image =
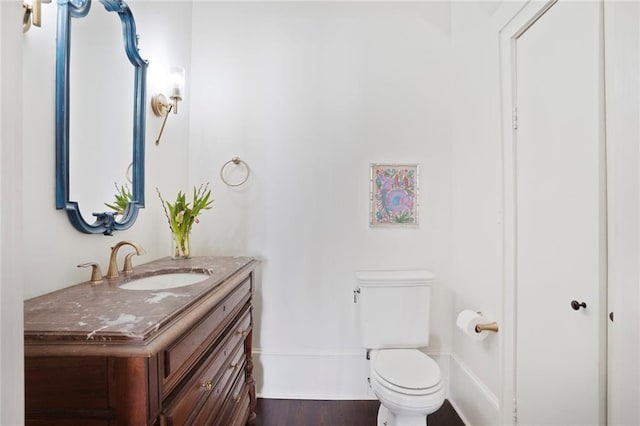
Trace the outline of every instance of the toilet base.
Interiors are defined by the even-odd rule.
[[[377,417],[377,426],[423,426],[427,425],[426,415],[409,416],[396,415],[393,413],[386,407],[382,404],[380,404]]]
[[[377,426],[394,426],[395,424],[394,417],[384,405],[380,404],[377,417]],[[389,418],[391,414],[392,418]]]

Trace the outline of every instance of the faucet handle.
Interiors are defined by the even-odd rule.
[[[124,260],[124,264],[122,272],[124,273],[128,273],[132,272],[133,268],[132,264],[132,260],[131,260],[133,256],[134,256],[138,254],[135,252],[131,252],[126,255]]]
[[[102,282],[103,280],[102,273],[99,264],[92,262],[81,264],[76,266],[79,267],[84,268],[88,267],[92,267],[91,280],[90,278],[91,283],[97,284]]]

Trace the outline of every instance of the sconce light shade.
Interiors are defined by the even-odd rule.
[[[182,67],[172,67],[169,71],[170,93],[170,98],[174,100],[182,100],[184,91],[185,83],[185,69]]]
[[[167,95],[160,93],[153,95],[151,102],[152,112],[158,117],[165,115],[158,137],[154,143],[158,146],[169,114],[172,110],[176,115],[178,111],[178,102],[183,100],[184,89],[185,85],[185,69],[182,67],[172,67],[168,70],[167,79],[170,103],[167,99]]]

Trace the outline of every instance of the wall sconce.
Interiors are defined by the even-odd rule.
[[[26,33],[30,28],[32,24],[37,27],[41,27],[41,3],[51,3],[51,0],[25,0],[23,3],[23,33]]]
[[[161,93],[156,94],[152,97],[151,104],[153,114],[159,117],[165,116],[158,136],[155,142],[158,146],[169,114],[172,110],[176,115],[178,111],[178,101],[183,100],[183,95],[185,83],[185,69],[181,67],[171,67],[168,72],[169,94],[170,103],[167,99],[167,96]]]

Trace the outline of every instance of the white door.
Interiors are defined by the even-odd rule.
[[[517,107],[517,128],[515,140],[516,242],[516,401],[518,425],[589,425],[604,424],[605,412],[606,332],[604,291],[606,287],[606,212],[603,123],[602,15],[600,2],[569,2],[561,0],[553,5],[515,40],[515,100]]]

